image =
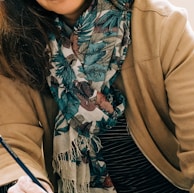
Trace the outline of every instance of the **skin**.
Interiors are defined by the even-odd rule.
[[[64,16],[64,21],[72,27],[82,12],[88,7],[91,2],[91,0],[36,0],[43,8],[49,11],[51,11]],[[45,191],[37,185],[34,183],[32,181],[28,176],[22,176],[18,179],[17,183],[10,188],[9,189],[7,193],[45,193]],[[53,193],[53,192],[50,186],[46,183],[40,180],[40,183],[44,186],[48,193]]]
[[[32,181],[28,176],[23,176],[21,177],[20,177],[15,185],[10,188],[9,189],[7,193],[46,193],[44,190],[34,183]],[[47,191],[47,193],[52,193],[53,193],[53,192],[48,184],[44,182],[40,181],[43,186],[44,186]]]
[[[49,11],[56,12],[54,13],[60,14],[64,16],[66,22],[71,26],[73,25],[83,11],[87,8],[91,1],[92,0],[36,0],[43,8]]]

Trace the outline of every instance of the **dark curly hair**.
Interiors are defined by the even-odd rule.
[[[48,45],[47,33],[51,31],[55,33],[56,28],[54,26],[53,21],[56,15],[41,8],[38,3],[34,0],[5,0],[0,2],[0,73],[6,76],[14,79],[18,79],[34,88],[38,89],[42,89],[45,85],[46,75],[47,70],[49,67],[48,54],[45,50],[47,44]]]

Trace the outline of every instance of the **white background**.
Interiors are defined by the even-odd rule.
[[[169,0],[170,2],[177,6],[186,8],[188,13],[188,17],[193,29],[194,29],[194,0]]]

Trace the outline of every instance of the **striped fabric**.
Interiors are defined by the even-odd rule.
[[[187,191],[180,190],[167,181],[147,160],[139,150],[133,141],[130,135],[127,131],[127,127],[125,118],[123,115],[119,120],[117,125],[113,128],[105,133],[99,136],[102,142],[104,158],[107,164],[107,168],[118,193],[146,193],[144,192],[153,193],[186,193]]]
[[[14,182],[12,182],[8,184],[0,187],[0,193],[7,193],[8,189],[16,183]]]

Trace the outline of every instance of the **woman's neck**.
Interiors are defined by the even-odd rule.
[[[79,10],[72,14],[68,15],[64,15],[64,19],[68,26],[69,25],[71,27],[73,27],[79,17],[90,5],[92,1],[93,0],[85,0],[85,2]]]

